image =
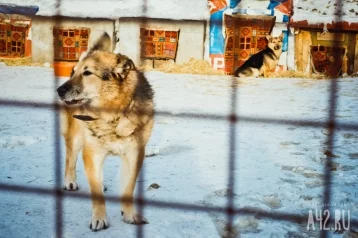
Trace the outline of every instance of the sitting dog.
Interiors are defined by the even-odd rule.
[[[279,61],[282,51],[283,38],[283,34],[279,35],[281,36],[276,37],[272,37],[268,35],[266,37],[268,41],[267,48],[253,55],[241,66],[235,71],[234,75],[240,77],[255,77],[262,76],[267,77],[267,72],[274,71]]]

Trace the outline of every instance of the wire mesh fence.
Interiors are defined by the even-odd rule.
[[[354,131],[358,131],[358,124],[351,123],[339,123],[336,121],[337,101],[337,93],[339,86],[337,78],[332,78],[330,85],[330,94],[327,100],[329,106],[328,117],[327,121],[273,118],[261,117],[251,117],[239,115],[237,108],[238,95],[239,91],[236,82],[236,78],[232,77],[231,82],[230,114],[226,115],[191,113],[182,113],[174,115],[169,111],[156,111],[155,116],[164,116],[187,119],[218,121],[229,122],[229,137],[227,138],[229,146],[228,157],[229,161],[227,166],[228,178],[227,185],[229,189],[227,205],[222,207],[174,202],[156,201],[149,201],[145,200],[143,194],[144,188],[142,183],[138,183],[138,196],[134,199],[134,203],[138,206],[139,212],[142,212],[144,207],[149,206],[182,210],[196,211],[205,213],[210,212],[226,214],[227,224],[227,229],[230,230],[233,225],[234,216],[253,215],[256,217],[281,221],[288,221],[301,224],[307,222],[307,215],[296,214],[289,211],[285,212],[270,212],[260,209],[235,207],[234,202],[234,194],[240,194],[240,191],[235,190],[235,185],[239,181],[234,172],[236,168],[240,167],[240,155],[236,153],[236,144],[238,133],[238,124],[244,122],[279,125],[292,125],[300,127],[323,128],[328,130],[326,141],[327,150],[334,152],[335,135],[337,129]],[[43,103],[23,101],[5,100],[0,100],[0,106],[8,106],[30,108],[50,108],[54,109],[54,121],[53,125],[55,129],[54,143],[55,155],[52,162],[56,165],[54,176],[55,186],[52,190],[39,187],[32,187],[19,184],[17,185],[9,185],[5,183],[0,183],[0,191],[11,191],[17,193],[30,193],[38,196],[42,195],[51,196],[56,200],[55,207],[56,212],[54,219],[57,237],[63,237],[63,228],[64,220],[62,212],[63,206],[63,199],[66,197],[77,199],[91,199],[91,194],[81,192],[71,193],[64,193],[62,189],[61,179],[63,175],[61,165],[62,155],[61,153],[59,112],[63,106],[57,103],[57,99],[56,90],[58,86],[58,79],[54,76],[54,99],[53,103]],[[324,173],[324,190],[322,198],[322,204],[328,204],[331,202],[332,186],[332,156],[327,156]],[[106,196],[107,201],[115,203],[127,201],[126,197],[119,198],[116,196]],[[147,1],[143,0],[142,11],[143,15],[141,23],[146,24]],[[142,226],[137,226],[137,238],[146,236]],[[61,12],[58,10],[56,20],[58,27],[61,22]],[[328,231],[324,229],[320,231],[320,237],[328,237]],[[140,174],[139,180],[144,180],[145,172],[143,168]],[[338,8],[342,7],[342,0],[335,0]],[[61,0],[57,0],[56,10],[60,9],[61,4]],[[358,221],[352,219],[351,225],[358,226]],[[337,14],[335,21],[340,23],[341,15]],[[334,221],[330,218],[327,222],[332,225]],[[333,41],[335,45],[339,41]]]

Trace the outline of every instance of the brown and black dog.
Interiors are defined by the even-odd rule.
[[[276,67],[279,61],[280,57],[282,53],[283,35],[282,33],[279,37],[272,37],[268,35],[266,37],[268,41],[267,48],[253,55],[241,66],[235,71],[234,75],[240,77],[255,77],[262,76],[267,77],[267,73],[273,71]]]
[[[82,56],[74,68],[69,80],[59,87],[57,91],[59,96],[66,106],[61,115],[61,122],[62,132],[65,139],[66,149],[65,190],[78,190],[78,185],[76,179],[76,163],[78,154],[82,149],[84,165],[92,196],[92,217],[90,221],[90,227],[94,232],[108,227],[105,202],[103,191],[103,163],[107,155],[119,155],[123,160],[121,170],[122,209],[123,218],[126,223],[137,224],[147,223],[146,219],[140,214],[136,213],[133,203],[133,194],[137,177],[140,171],[145,154],[145,146],[152,132],[154,114],[153,91],[143,73],[135,69],[133,62],[126,56],[110,52],[110,37],[105,33],[91,49]]]

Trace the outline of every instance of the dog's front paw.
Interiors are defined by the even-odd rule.
[[[92,218],[89,222],[89,228],[93,231],[95,232],[103,229],[107,229],[109,227],[109,223],[107,221],[106,216],[102,217],[92,217]]]
[[[79,189],[79,188],[78,184],[74,181],[66,181],[63,187],[64,190],[73,191],[75,191]]]
[[[141,224],[147,224],[149,223],[143,215],[136,213],[128,213],[130,214],[124,213],[122,211],[123,219],[123,220],[125,223],[138,225]]]

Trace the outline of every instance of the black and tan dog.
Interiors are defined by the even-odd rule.
[[[65,190],[78,190],[76,179],[76,163],[78,154],[82,149],[84,165],[92,196],[92,217],[90,221],[90,228],[94,231],[108,228],[105,203],[103,192],[103,163],[107,155],[118,155],[122,158],[121,177],[120,181],[123,199],[121,209],[125,223],[138,224],[148,223],[141,214],[136,213],[133,203],[133,194],[137,177],[140,171],[145,154],[145,147],[152,131],[154,111],[153,92],[151,87],[143,73],[135,69],[133,62],[126,56],[110,52],[110,37],[105,33],[98,41],[86,54],[82,56],[78,63],[74,68],[69,80],[57,89],[58,94],[66,106],[61,116],[62,133],[65,139],[66,149]]]
[[[281,36],[276,37],[272,37],[268,35],[266,37],[268,41],[267,48],[253,55],[241,66],[235,71],[234,75],[240,77],[255,77],[262,76],[267,77],[267,73],[273,71],[276,67],[279,61],[282,51],[283,38],[283,34],[279,35]]]

